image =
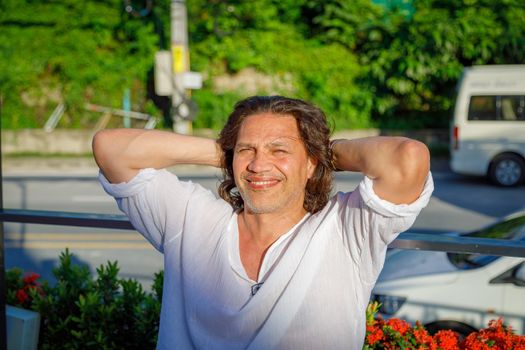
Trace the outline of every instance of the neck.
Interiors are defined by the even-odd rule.
[[[245,239],[247,239],[258,246],[267,248],[281,236],[287,232],[301,220],[307,212],[303,209],[292,214],[288,213],[281,213],[257,214],[251,213],[247,210],[242,211],[239,216],[239,227],[245,235]]]
[[[278,214],[273,213],[265,214],[257,214],[251,213],[247,210],[242,211],[238,216],[239,242],[240,257],[248,277],[255,281],[259,280],[259,272],[264,257],[269,247],[280,237],[287,232],[301,220],[307,212],[303,209],[302,211],[297,211]]]

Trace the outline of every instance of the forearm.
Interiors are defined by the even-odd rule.
[[[374,189],[380,197],[395,203],[409,203],[416,199],[420,194],[429,170],[430,158],[427,147],[420,142],[402,137],[370,137],[361,139],[347,140],[335,140],[332,144],[332,148],[334,165],[339,169],[350,171],[358,171],[374,180]]]
[[[170,132],[154,130],[130,129],[115,129],[99,131],[93,139],[93,150],[96,162],[110,182],[116,183],[130,180],[142,168],[163,168],[178,164],[194,164],[220,166],[220,151],[215,140],[177,134]]]

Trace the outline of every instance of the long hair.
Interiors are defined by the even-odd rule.
[[[320,210],[327,204],[332,188],[333,176],[329,146],[330,131],[325,114],[318,108],[304,101],[280,96],[253,96],[237,102],[217,140],[223,151],[222,166],[224,179],[219,186],[219,195],[236,209],[244,208],[244,202],[235,184],[233,166],[234,148],[236,144],[240,128],[245,118],[249,116],[264,113],[270,113],[278,115],[287,115],[295,118],[301,138],[305,146],[308,156],[316,160],[317,164],[313,175],[307,182],[305,190],[304,209],[309,212],[314,213]]]

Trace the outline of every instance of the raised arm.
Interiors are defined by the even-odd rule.
[[[361,172],[373,180],[375,193],[381,198],[396,204],[409,204],[418,198],[423,188],[430,166],[430,155],[427,147],[421,142],[402,137],[383,137],[379,136],[352,140],[332,140],[332,148],[334,165],[340,170],[355,171]]]
[[[177,134],[165,131],[136,129],[110,129],[97,132],[93,139],[93,151],[96,162],[108,180],[113,183],[127,182],[137,174],[140,169],[147,168],[163,168],[178,164],[192,164],[220,166],[220,149],[215,140]]]

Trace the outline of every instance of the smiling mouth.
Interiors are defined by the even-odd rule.
[[[256,190],[261,190],[269,188],[274,186],[278,184],[280,181],[275,179],[271,180],[259,180],[245,179],[247,182],[250,188]]]
[[[259,186],[263,186],[272,184],[276,182],[277,181],[252,181],[250,182],[252,185]]]

